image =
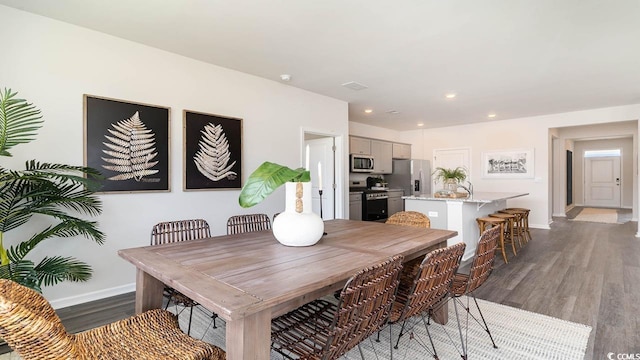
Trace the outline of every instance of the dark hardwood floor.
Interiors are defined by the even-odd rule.
[[[533,239],[519,251],[517,257],[509,256],[509,264],[505,264],[501,257],[497,257],[493,273],[487,281],[475,294],[479,298],[591,326],[592,330],[585,359],[607,359],[607,353],[639,353],[640,349],[640,298],[640,239],[636,238],[637,222],[630,222],[631,216],[630,210],[619,210],[619,221],[628,221],[622,224],[609,224],[570,221],[579,211],[578,207],[567,214],[568,218],[555,218],[550,230],[531,229]]]
[[[510,253],[510,263],[505,265],[500,255],[496,257],[495,268],[489,279],[476,293],[479,298],[591,326],[592,330],[585,359],[607,359],[607,353],[640,353],[640,256],[640,239],[636,238],[637,222],[630,222],[630,210],[620,210],[619,220],[628,222],[621,224],[609,224],[574,222],[564,218],[555,218],[550,230],[531,229],[533,240],[521,249],[515,257]],[[72,332],[81,331],[129,316],[134,313],[134,293],[58,310],[59,314],[68,330]],[[580,209],[575,209],[568,214],[568,218],[574,217]],[[0,347],[0,353],[8,352],[8,347]]]

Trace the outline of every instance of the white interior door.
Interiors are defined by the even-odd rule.
[[[620,167],[620,157],[592,157],[588,158],[584,158],[584,177],[585,181],[584,194],[584,198],[585,206],[594,206],[619,208],[621,204]]]
[[[322,196],[322,216],[324,220],[335,219],[335,150],[333,137],[324,137],[322,138],[305,140],[305,148],[309,148],[309,164],[312,187],[312,207],[314,212],[319,215],[320,213],[319,179],[318,172],[318,164],[321,164],[322,186],[323,193]]]
[[[457,148],[455,149],[434,149],[433,167],[432,171],[439,167],[453,169],[460,167],[467,169],[467,175],[469,175],[471,170],[470,165],[470,148]],[[432,189],[435,191],[442,188],[442,184],[438,184],[434,182]]]

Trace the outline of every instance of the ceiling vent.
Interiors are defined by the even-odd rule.
[[[351,82],[343,83],[342,86],[350,89],[358,91],[360,90],[367,89],[368,87],[360,83],[353,81]]]
[[[389,110],[385,112],[388,114],[395,115],[401,114],[400,113],[400,111],[396,110]]]

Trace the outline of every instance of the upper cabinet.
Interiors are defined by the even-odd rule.
[[[409,144],[394,143],[387,141],[351,136],[349,138],[349,150],[350,154],[370,155],[374,157],[374,168],[373,173],[378,174],[391,174],[392,172],[393,159],[411,159],[411,145]]]
[[[407,144],[393,143],[393,156],[391,156],[395,159],[410,159],[411,157],[411,145]]]
[[[371,155],[371,140],[363,138],[355,137],[350,137],[350,154],[356,154]]]
[[[388,174],[392,173],[393,144],[389,142],[375,140],[371,140],[371,154],[374,158],[374,169],[373,173],[380,174]]]

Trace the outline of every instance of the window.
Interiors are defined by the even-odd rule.
[[[600,157],[620,157],[621,155],[621,150],[619,149],[609,149],[607,150],[585,150],[584,155],[585,158]]]

